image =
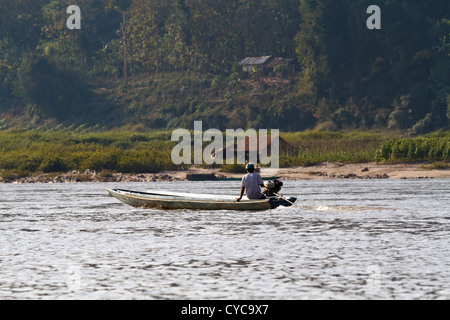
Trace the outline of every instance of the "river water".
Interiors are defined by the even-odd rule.
[[[357,180],[285,181],[283,195],[299,197],[298,206],[259,212],[216,211],[166,211],[132,208],[109,196],[104,189],[117,187],[142,191],[151,189],[239,195],[239,182],[170,182],[103,184],[60,184],[0,185],[0,299],[11,299],[266,299],[297,300],[314,299],[450,299],[450,180],[431,180]]]

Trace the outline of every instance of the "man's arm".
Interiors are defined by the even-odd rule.
[[[242,198],[244,194],[245,190],[245,187],[243,186],[241,186],[241,190],[240,197],[235,199],[237,200],[235,201],[239,202]]]

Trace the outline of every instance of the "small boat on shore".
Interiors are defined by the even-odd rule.
[[[162,191],[154,191],[140,192],[128,190],[116,189],[106,189],[114,197],[128,205],[139,208],[152,208],[169,210],[174,209],[207,210],[240,210],[251,211],[272,209],[281,206],[291,206],[297,199],[293,197],[286,199],[280,196],[271,196],[267,199],[255,200],[242,200],[237,202],[234,196],[183,193]]]

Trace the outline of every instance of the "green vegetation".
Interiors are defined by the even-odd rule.
[[[436,134],[426,137],[402,139],[394,139],[383,143],[376,155],[377,161],[406,161],[410,162],[419,161],[429,161],[433,162],[444,161],[448,161],[450,157],[450,135],[447,133],[437,137]]]
[[[276,128],[285,132],[311,129],[330,130],[408,130],[409,134],[419,135],[439,129],[448,129],[450,112],[450,36],[450,1],[398,0],[389,1],[311,0],[82,0],[78,1],[83,17],[81,30],[68,30],[66,8],[73,3],[69,0],[2,0],[0,4],[0,130],[17,126],[39,128],[85,124],[90,127],[158,129],[191,128],[193,120],[201,120],[210,128]],[[293,68],[279,68],[266,75],[244,73],[238,62],[245,57],[267,55],[295,59]],[[382,30],[368,30],[366,25],[368,5],[379,5],[382,12]],[[276,72],[283,72],[283,80],[274,76]],[[125,21],[126,34],[120,26]]]
[[[246,172],[245,166],[243,165],[238,164],[234,163],[236,164],[225,164],[221,166],[220,172],[229,173],[234,173],[245,174]]]
[[[116,172],[127,173],[153,173],[169,170],[178,170],[187,169],[185,165],[177,166],[171,162],[171,152],[176,143],[170,141],[171,132],[162,131],[137,133],[118,131],[99,132],[49,131],[0,130],[0,176],[7,179],[28,176],[38,173],[48,173],[67,172],[75,170],[81,173],[88,169],[95,170],[103,176]],[[412,139],[395,137],[391,134],[381,133],[355,132],[344,133],[307,131],[296,133],[282,133],[281,137],[290,144],[298,148],[298,152],[281,151],[280,163],[281,167],[317,165],[323,161],[349,163],[356,163],[378,161],[392,162],[399,161],[425,161],[434,162],[433,167],[443,169],[450,158],[450,133],[435,134]],[[221,172],[241,173],[245,171],[242,165],[222,165]]]
[[[308,166],[320,164],[325,161],[330,162],[353,163],[365,163],[374,161],[376,152],[384,141],[392,138],[392,134],[364,132],[352,132],[348,133],[334,132],[323,132],[308,131],[296,133],[288,133],[281,135],[286,141],[298,147],[298,154],[294,155],[290,154],[281,154],[280,163],[281,167],[296,166]]]
[[[66,172],[74,170],[82,172],[87,169],[95,170],[101,173],[115,172],[130,173],[153,173],[168,170],[182,169],[173,164],[170,155],[173,144],[170,140],[170,134],[163,132],[143,134],[116,132],[91,133],[55,132],[23,131],[1,131],[0,136],[0,175],[5,176],[26,176],[36,173]]]

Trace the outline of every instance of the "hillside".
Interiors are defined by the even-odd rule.
[[[71,1],[29,0],[21,1],[3,0],[0,5],[0,128],[53,128],[59,125],[68,128],[83,126],[107,129],[120,127],[133,130],[191,128],[194,120],[201,120],[210,128],[277,128],[285,132],[310,129],[329,130],[358,129],[405,130],[414,135],[449,128],[450,108],[450,24],[448,17],[449,1],[400,0],[388,1],[310,0],[215,0],[178,0],[78,1],[82,16],[81,30],[69,30],[66,25],[69,15],[65,12]],[[287,59],[293,63],[261,71],[254,64],[245,70],[239,63],[243,58],[263,56]],[[366,25],[368,6],[374,4],[381,8],[381,30],[369,30]]]

